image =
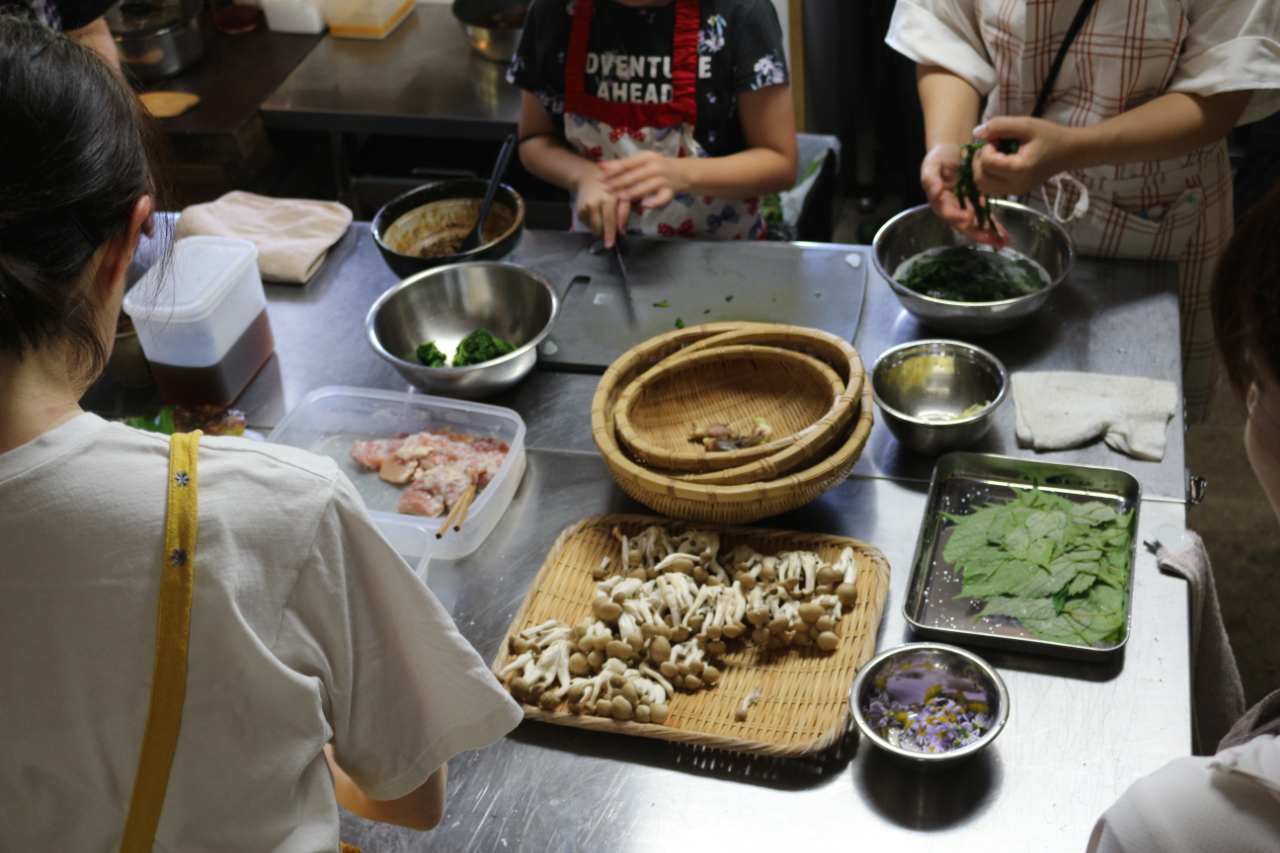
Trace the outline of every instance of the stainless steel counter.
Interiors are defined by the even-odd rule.
[[[1008,682],[1012,711],[1008,728],[982,758],[953,772],[926,777],[891,764],[852,734],[831,751],[804,760],[771,759],[527,722],[499,744],[457,757],[450,766],[449,803],[441,827],[426,835],[343,816],[343,839],[372,851],[638,851],[809,843],[907,850],[947,843],[1001,850],[1081,851],[1094,820],[1133,780],[1190,751],[1190,710],[1187,597],[1184,582],[1160,574],[1151,555],[1139,549],[1131,640],[1122,658],[1103,666],[982,650]],[[479,550],[464,561],[431,563],[428,582],[482,656],[491,657],[553,540],[564,527],[590,514],[645,511],[616,488],[591,444],[588,412],[596,376],[536,371],[524,384],[492,401],[518,410],[528,423],[528,471],[504,520]],[[1178,379],[1176,278],[1174,267],[1082,261],[1041,317],[1017,331],[984,342],[1014,369],[1079,369]],[[377,295],[396,281],[372,247],[366,226],[356,226],[309,288],[268,286],[269,310],[278,352],[240,400],[256,426],[269,426],[311,389],[332,383],[404,389],[399,377],[374,356],[363,339],[363,317]],[[819,531],[863,538],[884,550],[893,572],[878,649],[912,640],[901,610],[932,462],[900,450],[887,431],[878,426],[852,477],[826,497],[761,525]],[[1174,420],[1163,463],[1137,463],[1098,445],[1052,455],[1055,460],[1117,466],[1135,473],[1145,490],[1139,535],[1145,539],[1163,524],[1184,524],[1182,421]],[[868,363],[891,344],[927,333],[901,310],[885,283],[871,272],[855,343]],[[587,242],[577,235],[530,231],[515,259],[552,278]],[[1015,447],[1010,403],[978,450],[1035,456]]]
[[[1118,261],[1105,263],[1083,258],[1041,313],[1017,330],[978,341],[1003,360],[1010,370],[1069,370],[1138,375],[1180,382],[1176,266]],[[356,223],[308,287],[268,285],[269,311],[278,351],[237,402],[248,411],[252,426],[270,428],[311,389],[333,384],[409,389],[402,379],[370,350],[362,331],[365,315],[377,296],[398,281],[381,259],[364,223]],[[529,424],[529,447],[594,452],[589,425],[590,400],[596,384],[595,377],[539,371],[514,390],[491,401],[517,409]],[[1168,427],[1168,450],[1162,462],[1144,462],[1116,453],[1100,442],[1051,456],[1067,463],[1117,466],[1139,478],[1146,499],[1185,500],[1183,426],[1179,414]],[[854,341],[869,368],[881,352],[899,342],[937,334],[921,326],[903,310],[886,283],[868,266],[864,302]],[[591,241],[582,235],[530,230],[512,260],[532,268],[563,287],[565,269]],[[885,429],[875,429],[855,473],[927,482],[933,459],[902,449]],[[1018,448],[1014,436],[1014,409],[1011,399],[1002,406],[992,430],[973,450],[1035,458],[1037,452]],[[807,281],[744,280],[737,289],[766,288],[770,294],[809,293],[814,289]],[[732,313],[739,306],[750,311],[749,299],[718,306],[715,320],[760,318]],[[772,251],[802,253],[804,248],[773,244]],[[868,248],[850,246],[847,251],[866,253]]]
[[[852,734],[831,751],[805,759],[772,759],[528,722],[496,745],[451,761],[448,805],[441,827],[425,835],[344,816],[343,838],[370,851],[651,851],[812,844],[910,851],[943,844],[953,849],[1082,851],[1094,819],[1135,779],[1190,750],[1186,587],[1181,581],[1159,574],[1152,557],[1143,550],[1136,566],[1132,638],[1122,660],[1101,666],[978,650],[1000,670],[1011,692],[1011,721],[999,740],[976,761],[952,772],[928,776],[893,765]],[[595,454],[532,449],[524,481],[502,524],[470,559],[430,564],[428,583],[450,609],[464,635],[489,659],[560,529],[589,514],[645,510],[620,492]],[[804,509],[769,521],[767,526],[828,532],[861,538],[881,546],[894,570],[877,648],[893,646],[912,639],[900,611],[925,493],[917,483],[858,476]],[[1183,508],[1173,503],[1145,502],[1139,535],[1183,520]]]
[[[358,133],[378,133],[473,139],[500,139],[513,132],[519,115],[520,91],[505,80],[506,65],[482,59],[470,50],[448,5],[419,4],[403,23],[382,42],[326,36],[262,106],[263,120],[270,127]]]

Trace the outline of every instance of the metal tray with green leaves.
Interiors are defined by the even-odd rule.
[[[1135,563],[1141,487],[1136,479],[1119,469],[1051,463],[986,454],[952,453],[937,460],[904,605],[905,618],[922,637],[1084,660],[1105,660],[1120,654],[1128,638],[1132,607],[1132,569]]]

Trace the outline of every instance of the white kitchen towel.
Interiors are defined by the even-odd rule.
[[[1013,373],[1012,388],[1016,411],[1016,434],[1020,444],[1040,450],[1055,450],[1074,447],[1102,435],[1111,448],[1140,459],[1158,461],[1162,459],[1166,448],[1166,427],[1177,408],[1177,386],[1174,382],[1146,378],[1063,371]]]
[[[307,282],[318,270],[332,245],[342,238],[353,219],[351,211],[340,203],[291,199],[276,199],[234,190],[212,202],[190,206],[183,210],[175,229],[174,240],[195,235],[241,238],[253,242],[259,249],[258,264],[263,280],[299,284]]]

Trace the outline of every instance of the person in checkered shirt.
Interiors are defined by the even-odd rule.
[[[1008,156],[989,144],[974,158],[977,187],[993,196],[1015,196],[1063,221],[1080,252],[1096,257],[1178,261],[1180,276],[1183,373],[1187,423],[1203,420],[1217,382],[1209,308],[1209,284],[1220,255],[1232,233],[1232,186],[1225,137],[1237,125],[1256,121],[1280,110],[1280,5],[1273,0],[1106,0],[1093,6],[1066,55],[1041,119],[1029,117],[1047,74],[1080,5],[1079,0],[898,0],[886,41],[917,64],[928,151],[922,165],[922,184],[937,213],[975,240],[1000,247],[1008,240],[1000,231],[979,231],[972,209],[960,209],[953,192],[962,145],[973,140],[1019,139],[1019,152]]]

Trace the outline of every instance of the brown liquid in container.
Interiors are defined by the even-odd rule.
[[[247,5],[228,5],[213,12],[213,19],[215,28],[222,32],[229,34],[237,34],[250,31],[257,27],[263,17],[263,13],[261,9],[255,6]]]
[[[203,405],[228,406],[237,398],[274,350],[274,343],[267,312],[265,308],[251,323],[218,363],[205,367],[182,367],[151,361],[151,369],[162,397],[166,402],[188,406]]]

